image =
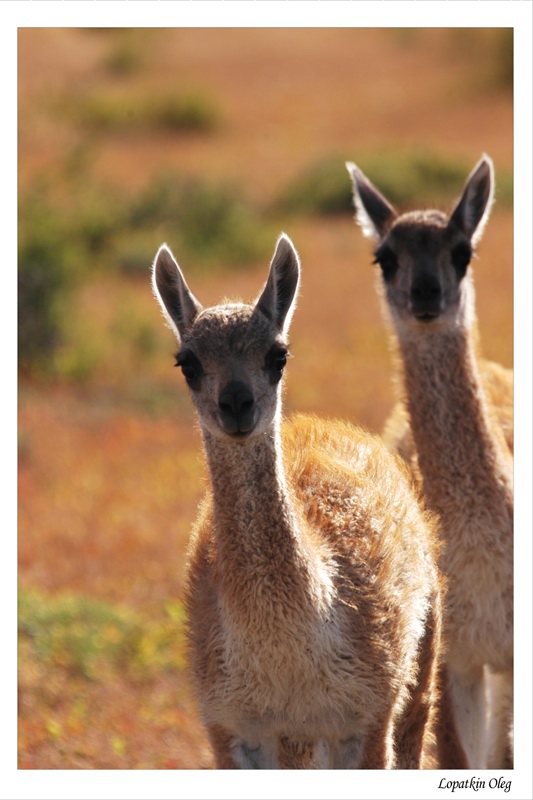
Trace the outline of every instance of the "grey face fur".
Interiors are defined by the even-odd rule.
[[[393,207],[353,163],[346,164],[352,178],[357,221],[365,234],[376,241],[375,263],[380,264],[387,301],[396,323],[435,326],[442,322],[447,323],[463,314],[468,305],[471,280],[468,268],[475,244],[479,239],[489,214],[493,195],[493,169],[491,160],[485,155],[476,166],[466,181],[464,189],[450,216],[435,210],[409,212],[399,216]]]
[[[188,288],[181,270],[166,245],[161,246],[154,262],[153,277],[154,292],[180,344],[177,361],[191,390],[191,395],[204,431],[222,439],[245,440],[264,432],[272,426],[280,410],[280,383],[288,352],[287,331],[294,308],[300,273],[298,256],[289,238],[283,234],[278,240],[265,287],[257,301],[250,305],[241,303],[225,304],[204,309]]]

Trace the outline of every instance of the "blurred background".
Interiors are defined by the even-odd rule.
[[[150,266],[160,242],[168,242],[200,302],[207,306],[227,296],[251,300],[263,285],[277,235],[286,230],[301,254],[303,274],[300,301],[291,327],[291,360],[286,375],[285,409],[346,418],[379,433],[394,401],[389,335],[375,294],[371,247],[353,223],[350,182],[343,161],[354,160],[399,209],[435,205],[448,211],[483,151],[495,160],[496,200],[475,267],[483,355],[512,367],[513,184],[513,29],[282,29],[173,29],[19,28],[19,705],[19,767],[23,769],[129,768],[166,769],[211,767],[186,670],[182,599],[184,551],[205,481],[200,438],[182,375],[172,366],[176,344],[150,292]]]

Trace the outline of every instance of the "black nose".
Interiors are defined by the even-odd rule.
[[[440,313],[441,289],[439,282],[433,275],[422,275],[415,279],[411,288],[411,301],[413,314],[420,319],[430,319],[436,316]]]
[[[255,422],[254,417],[255,403],[253,394],[247,385],[239,381],[231,381],[220,394],[218,406],[219,406],[221,421],[224,428],[229,434],[247,433],[251,431]]]

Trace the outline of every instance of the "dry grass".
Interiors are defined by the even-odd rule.
[[[20,186],[27,186],[43,171],[59,171],[66,154],[81,146],[90,154],[87,177],[127,191],[142,187],[160,170],[241,182],[254,202],[265,208],[297,174],[327,154],[341,152],[354,159],[379,147],[425,145],[473,164],[484,150],[494,158],[497,170],[512,170],[512,103],[509,91],[488,87],[479,65],[491,63],[494,42],[486,32],[472,32],[477,47],[469,51],[446,29],[397,33],[385,30],[151,30],[142,41],[121,42],[110,33],[67,29],[26,29],[20,31]],[[53,609],[66,593],[133,614],[145,636],[153,627],[176,631],[176,641],[182,642],[182,621],[168,616],[168,602],[180,602],[184,551],[204,479],[199,440],[185,388],[172,364],[173,341],[163,326],[146,278],[126,278],[89,268],[77,294],[70,348],[60,355],[66,361],[81,350],[90,368],[74,382],[21,384],[19,427],[19,570],[21,590],[41,592],[41,604]],[[162,663],[156,658],[141,676],[123,671],[111,658],[113,634],[102,638],[101,673],[90,678],[72,671],[70,660],[39,655],[36,638],[21,636],[19,757],[21,768],[197,768],[210,763],[181,659]],[[286,408],[348,418],[379,432],[393,401],[388,341],[375,292],[369,246],[348,215],[333,218],[294,216],[278,220],[300,251],[303,268],[302,293],[291,331],[292,359],[287,370]],[[125,83],[130,91],[193,89],[212,97],[221,116],[214,133],[123,131],[87,139],[85,131],[51,112],[49,98],[119,89]],[[481,246],[475,274],[484,354],[512,366],[512,212],[496,206]],[[227,294],[254,298],[266,276],[268,257],[248,270],[196,274],[189,283],[205,305]]]

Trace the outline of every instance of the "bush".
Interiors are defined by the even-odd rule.
[[[351,182],[345,167],[345,160],[355,160],[357,164],[388,199],[400,208],[424,205],[434,205],[446,208],[460,193],[467,176],[475,164],[462,160],[446,158],[437,153],[421,149],[393,150],[359,156],[355,153],[349,158],[339,156],[330,156],[306,169],[280,197],[276,205],[278,212],[326,214],[353,213]],[[512,205],[512,175],[505,172],[497,175],[497,199],[503,205]]]
[[[109,191],[96,191],[90,187],[80,187],[78,193],[66,200],[53,196],[50,186],[40,181],[20,196],[19,204],[18,324],[18,344],[19,366],[23,372],[35,371],[46,374],[54,371],[53,355],[63,340],[63,332],[70,313],[69,303],[73,289],[78,283],[84,271],[108,249],[115,229],[123,224],[120,206]]]
[[[21,195],[19,206],[19,271],[18,280],[19,366],[23,374],[57,375],[80,381],[89,377],[99,362],[94,340],[75,344],[77,324],[71,297],[81,282],[104,268],[107,272],[121,270],[126,274],[141,274],[146,277],[158,246],[166,239],[179,258],[187,262],[187,271],[244,266],[268,255],[272,239],[258,215],[237,187],[213,185],[202,180],[170,175],[155,179],[135,196],[120,194],[106,186],[91,183],[74,173],[60,179],[38,183]]]
[[[25,650],[25,669],[31,661],[45,662],[57,669],[91,680],[103,680],[111,674],[118,671],[140,679],[148,677],[156,670],[173,671],[181,670],[184,665],[184,625],[185,617],[182,605],[178,601],[168,602],[159,620],[149,619],[133,611],[91,598],[67,594],[49,598],[36,591],[22,591],[19,596],[18,622],[20,647]]]
[[[202,92],[144,94],[138,90],[128,92],[120,91],[101,90],[87,95],[65,96],[54,103],[55,111],[72,120],[86,131],[112,133],[145,132],[149,130],[158,130],[174,132],[185,131],[211,131],[216,127],[219,117],[218,112],[211,100]]]
[[[191,260],[190,268],[195,269],[247,265],[264,256],[270,245],[270,237],[257,213],[237,187],[212,185],[198,178],[185,178],[175,175],[167,175],[155,179],[147,189],[139,195],[130,208],[129,228],[137,231],[136,236],[139,241],[143,231],[150,235],[152,246],[155,229],[160,244],[165,238],[178,255],[182,254]],[[152,248],[150,261],[156,252]],[[128,262],[122,261],[122,266],[126,266]]]
[[[61,322],[67,298],[73,282],[78,257],[77,244],[72,241],[65,218],[45,202],[40,202],[36,193],[21,200],[19,211],[18,317],[18,338],[19,364],[23,372],[34,366],[46,371],[48,360],[58,345],[61,337]]]
[[[104,66],[111,74],[123,76],[132,74],[139,71],[145,63],[147,50],[143,45],[142,38],[144,32],[133,29],[114,29],[119,36],[114,36],[111,42],[109,50],[104,60]]]
[[[280,212],[299,213],[336,214],[342,213],[351,208],[352,196],[350,182],[344,164],[346,159],[339,156],[330,156],[304,170],[300,176],[281,194],[276,207]]]

